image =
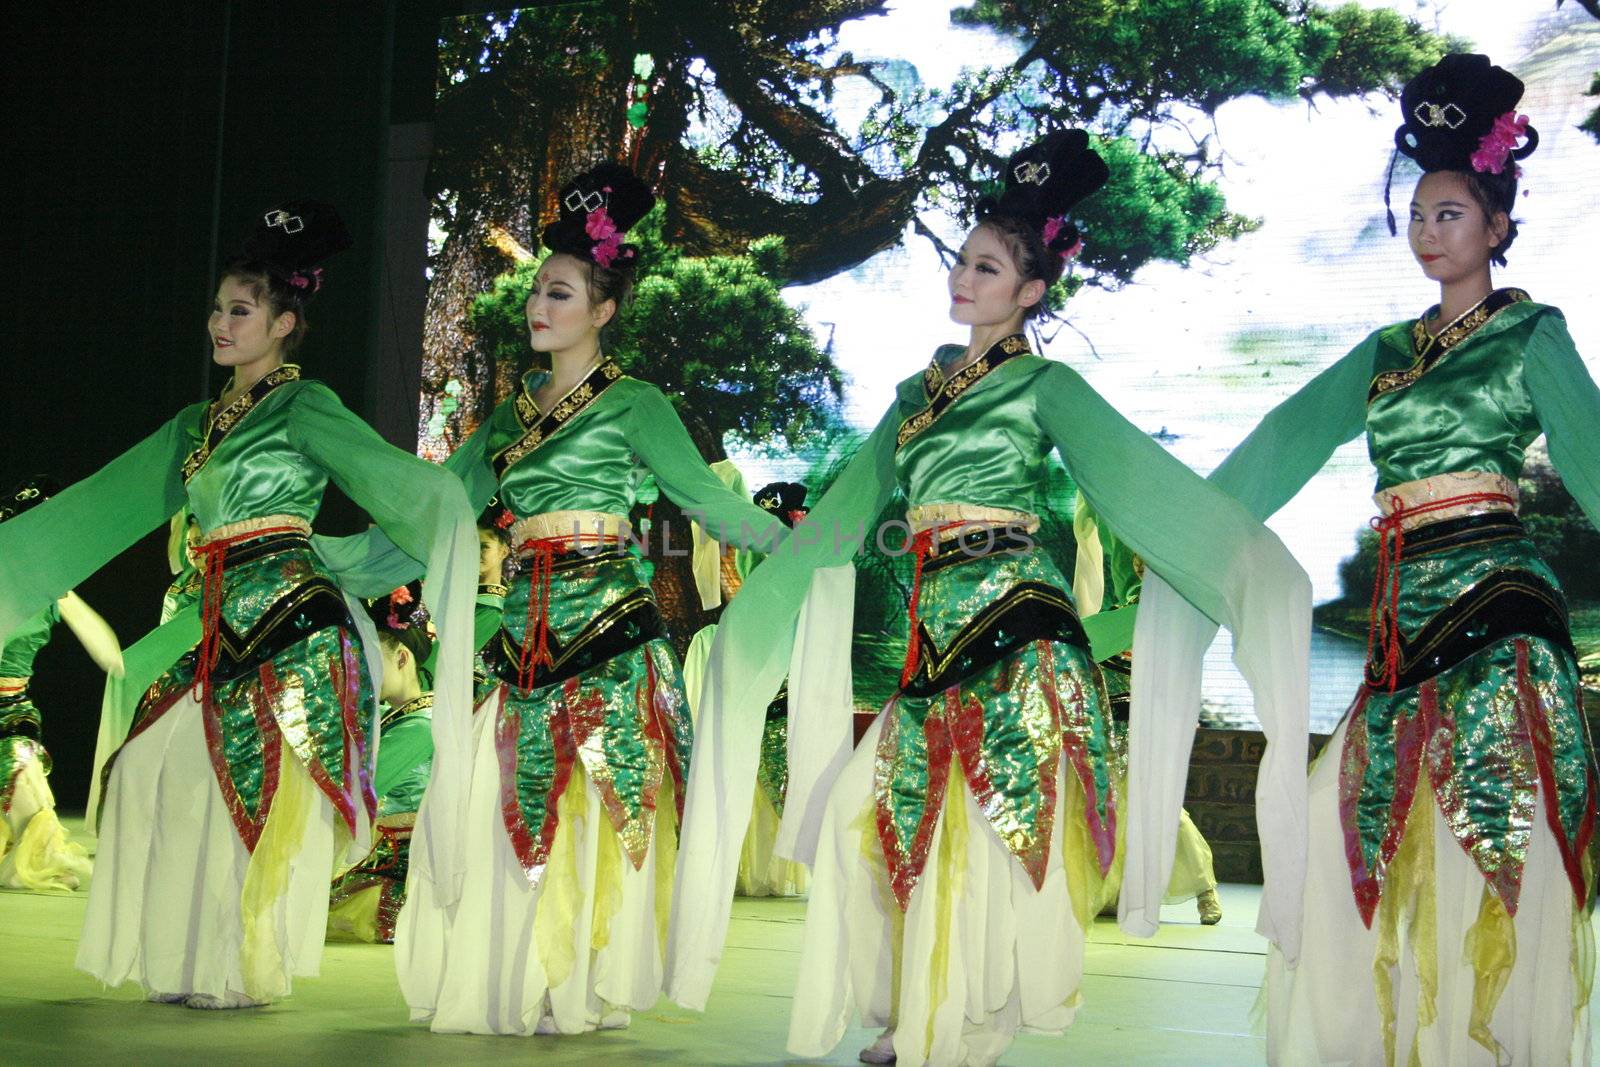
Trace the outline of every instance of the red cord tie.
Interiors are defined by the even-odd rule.
[[[228,549],[240,543],[279,533],[304,533],[300,527],[280,526],[251,531],[197,545],[193,550],[200,559],[199,569],[202,577],[202,636],[198,649],[192,693],[204,706],[210,707],[212,698],[212,670],[220,652],[220,628],[223,599],[223,577],[225,556]]]
[[[1400,568],[1404,546],[1404,522],[1417,516],[1459,506],[1483,503],[1502,504],[1514,509],[1517,501],[1506,494],[1479,492],[1431,501],[1407,508],[1399,495],[1390,495],[1391,511],[1370,521],[1378,536],[1378,556],[1373,595],[1369,611],[1369,629],[1366,659],[1370,665],[1373,661],[1373,650],[1375,641],[1381,657],[1384,678],[1390,692],[1396,691],[1401,665],[1401,636],[1398,619],[1401,584]]]
[[[549,646],[549,613],[553,571],[556,551],[584,544],[620,543],[622,539],[614,534],[575,534],[527,540],[519,548],[519,554],[531,555],[530,589],[521,650],[518,666],[518,688],[525,695],[534,688],[533,681],[540,666],[554,666]]]
[[[919,667],[921,642],[919,613],[922,578],[925,563],[932,554],[935,536],[949,530],[964,527],[969,524],[966,519],[918,531],[911,540],[915,560],[912,589],[908,607],[909,638],[906,657],[900,683],[902,688],[909,685]]]

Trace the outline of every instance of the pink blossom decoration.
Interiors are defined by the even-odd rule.
[[[320,290],[322,282],[322,268],[316,268],[310,271],[296,271],[290,274],[287,280],[290,285],[298,289],[304,290],[308,289],[314,294]]]
[[[392,605],[405,605],[413,602],[413,595],[407,587],[401,586],[392,591],[389,598]]]
[[[1480,140],[1478,148],[1470,157],[1471,166],[1477,171],[1501,174],[1512,153],[1527,136],[1529,121],[1527,116],[1517,115],[1515,111],[1510,111],[1497,118],[1489,132]],[[1519,176],[1521,168],[1515,168]]]
[[[1048,249],[1052,243],[1069,224],[1065,216],[1054,216],[1047,219],[1042,228],[1041,235],[1045,245]],[[1075,258],[1082,250],[1083,244],[1081,237],[1072,247],[1059,253],[1062,260],[1069,261]]]
[[[620,232],[603,207],[589,213],[585,226],[585,233],[596,242],[591,253],[592,257],[597,264],[604,268],[609,268],[619,252],[621,245]]]

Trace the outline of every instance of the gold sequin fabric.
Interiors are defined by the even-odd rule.
[[[925,866],[936,820],[942,807],[952,760],[959,761],[966,780],[991,829],[1018,860],[1036,887],[1043,884],[1053,823],[1057,815],[1056,781],[1061,761],[1067,760],[1087,799],[1085,818],[1101,872],[1108,870],[1114,853],[1116,812],[1113,795],[1108,693],[1086,647],[1059,641],[1034,640],[938,694],[923,698],[899,692],[889,703],[876,754],[874,780],[876,824],[896,898],[905,908]],[[955,645],[966,623],[1023,581],[1066,587],[1060,573],[1041,549],[1021,554],[999,554],[966,560],[926,576],[922,590],[923,620],[938,646]]]

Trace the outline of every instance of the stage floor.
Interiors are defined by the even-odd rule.
[[[873,1033],[853,1029],[826,1061],[797,1060],[783,1051],[804,913],[802,900],[736,900],[728,946],[708,1011],[703,1016],[663,1003],[635,1016],[631,1029],[576,1037],[506,1038],[433,1034],[405,1022],[406,1011],[394,979],[390,947],[328,944],[320,978],[298,981],[293,998],[263,1010],[213,1013],[145,1003],[134,988],[106,991],[71,966],[87,895],[0,892],[0,1063],[77,1065],[162,1063],[359,1064],[469,1064],[535,1057],[547,1064],[775,1065],[797,1063],[852,1064]],[[1047,1064],[1232,1065],[1264,1062],[1264,1040],[1253,1033],[1249,1016],[1262,978],[1265,942],[1253,932],[1259,888],[1225,884],[1221,890],[1225,916],[1220,927],[1199,927],[1192,904],[1166,908],[1169,923],[1150,941],[1125,937],[1108,918],[1096,922],[1088,952],[1083,1007],[1074,1026],[1063,1037],[1022,1036],[1002,1062],[1010,1067],[1042,1067]]]

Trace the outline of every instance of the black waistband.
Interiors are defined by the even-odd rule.
[[[1541,638],[1573,654],[1566,603],[1561,593],[1538,575],[1522,570],[1496,571],[1438,612],[1412,637],[1400,636],[1400,668],[1394,689],[1406,689],[1432,678],[1491,646],[1514,636]],[[1383,663],[1368,661],[1365,673],[1366,684],[1375,690],[1389,688]],[[1378,642],[1374,642],[1373,660],[1380,656]]]
[[[937,554],[930,556],[924,564],[923,573],[928,574],[965,562],[998,554],[1023,554],[1037,547],[1037,542],[1024,533],[991,527],[969,527],[956,536],[939,542]]]
[[[916,674],[901,690],[909,696],[930,697],[979,674],[1029,642],[1045,640],[1088,648],[1087,637],[1069,597],[1056,587],[1041,582],[1020,582],[975,615],[943,648],[936,645],[923,625],[918,627],[922,642]]]
[[[1447,519],[1403,532],[1402,561],[1438,552],[1465,546],[1526,536],[1526,530],[1516,514],[1509,512],[1491,512],[1491,513]]]
[[[21,737],[37,740],[41,739],[42,729],[41,718],[36,707],[25,699],[25,694],[20,694],[15,698],[0,702],[0,738]]]
[[[267,556],[294,549],[311,551],[310,539],[307,535],[296,532],[284,532],[268,534],[229,546],[223,554],[225,568],[241,565]]]
[[[530,689],[536,689],[565,681],[652,640],[666,637],[666,629],[655,600],[648,589],[641,588],[609,606],[588,622],[570,642],[563,643],[552,630],[547,639],[552,662],[536,666]],[[523,647],[503,626],[482,651],[483,661],[489,673],[515,688],[518,684]]]

